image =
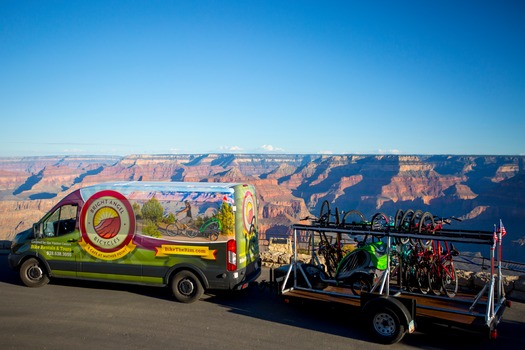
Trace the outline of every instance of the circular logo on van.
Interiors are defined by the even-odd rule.
[[[91,255],[97,258],[108,260],[115,260],[120,258],[132,251],[135,247],[132,242],[135,230],[135,217],[132,206],[126,198],[118,192],[110,190],[106,190],[95,193],[85,203],[82,209],[80,217],[80,225],[82,236],[81,246]]]

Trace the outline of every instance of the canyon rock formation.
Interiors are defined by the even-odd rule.
[[[368,218],[380,211],[392,217],[398,209],[420,209],[444,217],[455,216],[464,220],[460,223],[453,223],[456,228],[491,230],[501,219],[507,230],[504,258],[523,262],[525,235],[525,176],[523,156],[385,155],[281,155],[259,154],[203,154],[199,155],[132,155],[124,157],[92,156],[0,158],[0,239],[11,239],[15,233],[30,227],[62,197],[77,188],[106,181],[169,181],[246,182],[254,184],[258,192],[261,238],[290,235],[290,226],[308,216],[315,216],[324,200],[328,200],[333,208],[343,211],[358,209]]]

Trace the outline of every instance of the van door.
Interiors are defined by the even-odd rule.
[[[57,208],[42,219],[39,223],[37,227],[36,239],[32,241],[32,249],[35,250],[44,257],[48,264],[53,275],[60,276],[75,277],[77,274],[77,260],[80,249],[78,243],[80,239],[80,234],[77,222],[78,212],[78,205],[74,204],[66,204]]]

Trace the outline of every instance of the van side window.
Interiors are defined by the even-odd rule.
[[[78,207],[77,205],[64,205],[51,214],[43,223],[44,237],[55,237],[67,234],[72,232],[75,230],[76,226],[77,211]]]

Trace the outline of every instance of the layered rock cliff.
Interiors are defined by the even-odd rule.
[[[9,239],[16,232],[29,227],[66,194],[79,187],[106,181],[126,180],[147,181],[199,181],[248,182],[256,185],[260,206],[261,236],[281,235],[290,232],[290,225],[309,215],[317,215],[322,201],[327,200],[341,211],[358,209],[369,218],[378,210],[392,216],[398,208],[422,209],[443,216],[463,217],[462,227],[489,230],[501,220],[505,223],[510,241],[516,242],[513,246],[507,245],[512,257],[525,252],[519,242],[525,241],[525,185],[524,156],[462,156],[440,155],[431,156],[403,155],[291,155],[203,154],[199,155],[133,155],[125,157],[46,157],[0,158],[0,239]]]

